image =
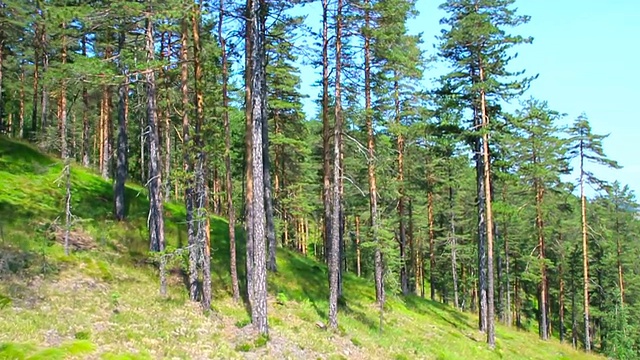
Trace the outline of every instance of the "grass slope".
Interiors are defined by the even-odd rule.
[[[112,185],[89,171],[76,167],[72,169],[74,227],[73,242],[77,249],[68,257],[63,254],[58,226],[62,215],[64,187],[56,181],[61,176],[62,164],[27,145],[0,137],[0,330],[0,359],[183,359],[233,358],[320,359],[597,359],[596,355],[586,355],[556,341],[540,342],[535,334],[498,326],[496,351],[487,350],[482,333],[476,330],[476,317],[441,304],[415,297],[402,298],[390,296],[383,333],[378,332],[378,314],[373,304],[374,294],[371,282],[346,274],[344,283],[345,303],[340,312],[340,333],[332,333],[320,329],[315,323],[326,322],[328,297],[326,266],[292,252],[282,250],[278,252],[279,273],[269,275],[269,319],[271,330],[269,342],[254,335],[244,306],[233,303],[229,295],[227,223],[215,217],[212,222],[214,311],[205,317],[196,304],[189,302],[179,270],[171,274],[168,298],[158,296],[158,272],[147,260],[146,212],[148,204],[142,188],[130,185],[127,190],[129,220],[123,224],[111,221]],[[167,236],[170,245],[179,246],[185,243],[184,210],[179,204],[166,204]]]

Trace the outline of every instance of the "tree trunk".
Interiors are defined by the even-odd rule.
[[[504,323],[508,326],[512,326],[512,315],[510,289],[511,288],[510,281],[510,259],[508,241],[508,222],[506,216],[503,222],[503,229],[502,233],[504,250],[505,258],[505,277],[506,301],[504,315],[505,316]],[[505,185],[502,194],[502,199],[505,203],[507,200],[507,189]]]
[[[34,48],[34,65],[33,86],[33,90],[31,122],[31,133],[30,138],[35,138],[37,129],[37,121],[39,85],[39,57],[41,46],[37,45]],[[36,22],[35,27],[36,38],[38,38],[40,27]]]
[[[266,224],[264,187],[264,179],[263,175],[264,165],[262,137],[262,129],[265,113],[262,108],[265,103],[263,99],[266,95],[263,86],[265,49],[263,42],[263,32],[267,30],[262,27],[261,13],[266,5],[264,1],[248,0],[247,7],[249,14],[250,30],[247,31],[250,44],[249,61],[251,72],[250,76],[251,96],[251,114],[252,126],[250,130],[251,138],[249,145],[252,153],[251,159],[252,175],[251,183],[253,192],[251,210],[253,219],[251,228],[253,244],[253,253],[246,256],[252,255],[252,287],[249,291],[253,294],[251,303],[252,323],[261,334],[268,334],[267,313],[267,294],[266,235],[265,230]]]
[[[189,81],[188,32],[188,20],[184,17],[181,21],[181,47],[180,51],[181,71],[182,130],[183,152],[183,167],[185,174],[185,195],[184,193],[186,214],[185,218],[186,222],[189,252],[188,266],[189,280],[189,296],[191,301],[197,301],[198,293],[198,273],[197,266],[199,254],[198,239],[197,241],[194,220],[194,202],[195,198],[194,189],[194,169],[192,152],[197,150],[193,143],[189,118],[189,111],[191,110],[188,85]]]
[[[331,226],[330,222],[331,216],[331,186],[330,182],[331,170],[330,164],[331,156],[330,142],[331,134],[331,129],[329,121],[329,65],[328,54],[329,40],[328,31],[329,23],[328,19],[329,5],[329,0],[322,0],[323,12],[323,31],[322,36],[323,48],[322,52],[323,74],[322,85],[323,89],[322,98],[323,145],[323,191],[322,195],[323,203],[323,238],[324,260],[328,261],[328,252]]]
[[[559,287],[559,298],[558,302],[559,302],[558,306],[559,310],[559,339],[561,343],[565,341],[565,332],[564,315],[565,308],[564,303],[565,289],[563,268],[562,265],[564,260],[564,256],[561,256],[558,267]],[[561,234],[560,236],[560,244],[561,242]]]
[[[26,130],[25,125],[25,75],[24,68],[20,65],[20,79],[19,102],[19,124],[18,137],[23,138],[27,138]]]
[[[83,81],[82,90],[82,99],[83,103],[82,116],[83,123],[82,132],[82,163],[84,167],[89,167],[90,163],[90,137],[89,130],[90,132],[89,115],[89,97],[88,92],[86,86]],[[86,35],[83,35],[82,40],[82,55],[87,58],[87,42]]]
[[[362,277],[361,266],[361,250],[360,227],[360,216],[356,215],[355,218],[355,234],[356,256],[356,273],[358,277]]]
[[[436,269],[435,246],[435,235],[434,222],[433,199],[433,191],[429,188],[427,196],[427,201],[429,230],[429,254],[430,288],[430,297],[432,301],[435,301],[436,291]]]
[[[620,293],[620,306],[622,310],[624,307],[624,283],[622,261],[622,248],[620,238],[620,225],[618,215],[619,208],[616,204],[616,217],[615,230],[616,238],[617,260],[618,274],[618,278]]]
[[[222,28],[224,20],[224,0],[220,0],[220,7],[218,27],[218,34],[220,42],[221,52],[222,74],[223,124],[225,135],[225,178],[227,210],[229,220],[228,225],[230,248],[230,268],[232,284],[232,292],[234,301],[239,303],[240,295],[239,284],[237,270],[236,237],[235,234],[235,208],[233,202],[233,184],[231,162],[231,134],[228,108],[229,104],[228,91],[228,68],[226,48],[226,40],[223,33]],[[185,62],[185,73],[187,70],[187,65]]]
[[[110,174],[111,148],[110,143],[111,145],[112,129],[111,121],[110,96],[111,98],[110,87],[107,85],[103,85],[102,90],[102,110],[101,114],[103,118],[102,121],[103,130],[102,131],[103,137],[101,140],[101,153],[102,155],[100,172],[104,179],[108,179]],[[112,51],[109,45],[105,50],[105,59],[109,59],[112,55]],[[157,112],[157,106],[155,98],[156,97],[155,82],[154,85],[154,107]],[[153,115],[155,119],[158,115]],[[156,140],[156,145],[158,145],[158,140]],[[156,125],[156,134],[158,130]],[[155,81],[155,75],[154,77],[154,83]]]
[[[486,264],[486,245],[485,192],[484,171],[485,173],[483,154],[483,147],[481,139],[476,139],[476,171],[477,189],[478,229],[478,284],[477,289],[478,294],[477,298],[478,304],[479,328],[482,332],[487,330],[487,304],[486,281],[487,277]],[[477,126],[481,126],[481,122]]]
[[[453,180],[453,173],[450,165],[448,168],[450,185],[449,183],[449,199],[450,225],[451,258],[452,278],[453,282],[454,300],[454,307],[459,310],[460,307],[458,289],[457,266],[457,241],[456,237],[455,214],[454,190],[451,184]]]
[[[68,152],[67,123],[67,89],[66,91],[67,86],[66,79],[62,79],[60,86],[59,105],[59,112],[60,116],[59,121],[59,128],[61,156],[62,159],[66,160],[69,155]],[[61,61],[63,69],[66,65],[67,59],[66,36],[63,33],[61,41],[62,42],[61,57]],[[1,89],[0,92],[0,117],[3,111],[2,106]],[[67,25],[63,22],[61,28],[64,33]],[[0,85],[2,80],[1,69],[0,71]],[[0,58],[2,55],[0,51]],[[0,48],[2,45],[0,42]]]
[[[209,193],[207,183],[207,155],[203,140],[204,136],[204,123],[205,119],[204,108],[204,80],[201,54],[202,46],[200,36],[201,9],[202,5],[200,1],[193,9],[192,16],[193,56],[194,72],[195,84],[194,88],[196,101],[195,114],[195,144],[198,150],[195,168],[195,197],[194,201],[195,209],[195,216],[197,224],[196,229],[196,236],[197,248],[201,249],[202,258],[201,265],[203,274],[202,295],[202,306],[204,311],[209,311],[211,307],[212,294],[211,281],[210,223],[208,211],[209,199]]]
[[[44,81],[41,87],[41,110],[42,108],[41,117],[41,129],[44,135],[46,133],[48,124],[49,100],[49,94],[48,89]],[[47,51],[47,41],[46,28],[44,24],[45,18],[45,13],[46,12],[42,11],[42,18],[43,22],[41,28],[40,37],[40,41],[42,60],[42,74],[44,78],[49,66],[49,57]]]
[[[547,303],[547,290],[546,286],[547,282],[545,256],[544,227],[542,209],[543,193],[543,189],[538,179],[534,180],[534,188],[536,192],[536,225],[537,229],[539,257],[541,262],[540,267],[541,277],[539,285],[539,297],[538,301],[539,307],[539,334],[542,340],[548,340],[549,334],[548,327],[547,312],[548,308]],[[534,164],[537,162],[535,148],[533,154],[534,160]]]
[[[487,247],[487,316],[486,325],[487,323],[487,341],[490,348],[495,348],[495,333],[494,310],[494,281],[493,248],[493,224],[492,213],[491,190],[491,178],[489,148],[489,132],[488,134],[489,119],[486,108],[486,103],[484,90],[480,90],[482,122],[485,131],[483,135],[483,149],[484,181],[486,221]],[[484,82],[484,77],[483,68],[480,66],[480,76],[481,82]]]
[[[583,143],[580,141],[580,184],[581,206],[582,230],[583,263],[583,289],[584,323],[584,343],[586,352],[590,352],[591,348],[590,337],[589,304],[589,282],[588,265],[589,267],[588,258],[588,235],[587,228],[586,205],[586,198],[584,190],[585,175],[584,166],[584,158]]]
[[[243,189],[244,193],[245,207],[244,211],[245,219],[246,255],[246,278],[247,296],[250,308],[255,303],[254,296],[254,245],[255,241],[254,236],[254,218],[253,211],[254,195],[253,191],[254,187],[253,164],[253,149],[254,145],[253,140],[253,88],[252,84],[253,78],[253,65],[252,61],[253,49],[253,31],[252,14],[253,2],[258,0],[247,0],[246,4],[245,42],[245,70],[244,74],[245,86],[245,156],[244,166],[245,165],[244,184]]]
[[[145,75],[146,85],[146,108],[147,116],[149,155],[149,178],[148,183],[150,203],[149,218],[150,246],[150,251],[163,251],[165,246],[164,231],[163,205],[161,189],[162,184],[161,177],[161,172],[159,164],[160,160],[160,154],[158,141],[156,93],[156,83],[154,69],[148,68]],[[146,20],[146,41],[147,61],[150,65],[154,60],[154,36],[153,23],[149,14]],[[148,8],[150,14],[152,10]]]
[[[115,196],[115,216],[118,221],[124,220],[126,215],[125,210],[125,185],[128,170],[127,153],[127,118],[126,120],[127,111],[128,83],[128,76],[122,66],[120,73],[125,77],[118,90],[119,99],[118,106],[118,127],[117,150],[117,157],[116,174],[114,194]],[[119,38],[118,53],[122,54],[125,42],[125,32],[121,31]]]
[[[406,240],[406,231],[404,221],[404,202],[405,198],[403,181],[404,183],[404,137],[402,133],[401,126],[400,100],[399,87],[397,79],[394,83],[394,116],[396,125],[399,130],[397,137],[397,148],[398,154],[397,158],[398,172],[397,179],[399,186],[398,208],[399,226],[398,232],[399,230],[400,270],[400,284],[403,295],[408,295],[409,291],[408,269],[407,266],[408,260],[406,254],[407,241]]]
[[[342,134],[341,93],[340,83],[341,67],[341,42],[342,0],[337,0],[336,17],[336,66],[335,89],[335,117],[333,151],[332,202],[331,233],[329,259],[329,327],[336,331],[338,326],[338,321],[337,317],[338,309],[339,284],[340,268],[340,220],[341,213],[340,209],[341,205],[340,192],[340,152],[341,148],[340,141]]]

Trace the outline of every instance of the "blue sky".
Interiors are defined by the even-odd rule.
[[[518,0],[515,5],[521,14],[531,15],[531,21],[511,31],[519,34],[534,37],[534,43],[517,47],[518,56],[512,63],[512,70],[526,69],[528,75],[539,74],[539,78],[533,82],[525,96],[548,101],[550,108],[567,114],[562,123],[569,124],[582,112],[586,113],[595,133],[611,135],[603,142],[606,155],[622,164],[623,169],[613,170],[602,168],[594,169],[597,175],[609,181],[617,180],[630,186],[636,194],[640,194],[640,117],[636,106],[640,106],[640,0]],[[412,33],[423,33],[423,48],[430,54],[434,54],[435,37],[441,30],[439,21],[445,14],[437,8],[443,0],[417,0],[419,16],[411,21],[409,28]],[[320,89],[311,86],[318,76],[304,76],[316,71],[304,66],[302,91],[311,95],[304,109],[310,117],[317,112],[312,102]],[[447,68],[441,63],[427,71],[425,75],[427,86]],[[307,6],[304,11],[311,13],[310,20],[318,14],[319,6]]]

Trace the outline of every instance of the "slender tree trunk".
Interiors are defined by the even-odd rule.
[[[375,269],[375,274],[376,300],[380,308],[380,317],[382,322],[382,315],[385,299],[383,277],[383,264],[381,244],[378,238],[377,229],[377,192],[375,170],[375,146],[371,96],[371,52],[370,47],[371,40],[369,34],[364,34],[364,61],[365,113],[367,133],[368,165],[369,195],[371,222],[372,240],[375,245],[374,265]],[[370,11],[370,0],[365,0],[365,29],[369,30],[371,18]]]
[[[538,179],[534,180],[534,188],[536,192],[536,222],[538,241],[538,248],[539,252],[541,277],[539,285],[539,334],[542,340],[548,340],[549,334],[547,316],[547,312],[548,308],[547,303],[547,290],[546,286],[547,282],[545,256],[544,226],[542,210],[543,193],[543,189]],[[535,148],[533,153],[534,163],[537,163]]]
[[[584,168],[584,157],[583,144],[581,141],[580,146],[580,183],[581,205],[582,229],[583,264],[583,287],[584,321],[584,343],[586,352],[590,352],[591,348],[590,335],[589,306],[589,282],[588,265],[589,267],[588,258],[588,235],[587,228],[586,205],[586,198],[584,190],[585,175]]]
[[[33,90],[32,106],[31,123],[31,138],[35,138],[37,129],[38,96],[39,92],[39,70],[40,52],[41,46],[36,42],[34,49],[34,61]],[[36,22],[35,29],[35,37],[39,38],[40,27]]]
[[[166,95],[165,100],[167,102],[163,107],[163,130],[162,138],[164,145],[164,157],[163,172],[165,180],[164,189],[164,197],[165,201],[170,201],[172,184],[171,177],[171,130],[170,107],[169,103],[170,99]],[[161,55],[169,62],[171,62],[172,53],[171,34],[169,31],[166,35],[166,45],[162,45],[162,39],[161,42],[161,47],[164,46],[164,51],[160,51]],[[162,75],[166,94],[168,91],[170,86],[169,77],[167,73],[167,67],[163,67]]]
[[[428,189],[427,200],[429,230],[429,256],[430,286],[430,297],[432,301],[435,301],[436,291],[436,269],[435,246],[435,230],[433,204],[433,193],[432,189]],[[430,178],[428,181],[430,182]]]
[[[329,302],[329,327],[337,331],[338,321],[337,317],[338,309],[339,284],[340,268],[340,217],[341,213],[340,208],[341,203],[339,186],[340,182],[340,139],[342,135],[341,90],[340,86],[341,64],[342,0],[337,0],[336,11],[336,66],[335,89],[335,117],[333,151],[332,196],[332,207],[330,248],[329,257],[329,287],[330,291]]]
[[[397,178],[399,186],[398,208],[399,226],[399,233],[400,267],[400,284],[403,295],[408,295],[409,291],[409,285],[406,250],[407,245],[406,236],[406,232],[404,220],[404,204],[405,198],[403,181],[404,183],[404,136],[401,130],[399,130],[397,137],[397,148],[398,154],[397,159],[398,173]],[[401,129],[400,98],[399,87],[397,79],[394,83],[394,115],[396,126]]]
[[[84,167],[89,167],[90,163],[90,137],[89,130],[90,132],[89,115],[89,97],[88,93],[87,88],[83,81],[82,90],[82,99],[83,103],[82,118],[83,122],[82,133],[82,163]],[[82,40],[82,55],[87,58],[87,42],[86,35],[83,35]]]
[[[322,195],[323,203],[323,238],[324,260],[328,262],[328,252],[331,226],[330,222],[331,216],[331,186],[330,182],[331,170],[330,162],[331,156],[330,142],[331,134],[331,129],[329,121],[329,61],[328,54],[329,41],[328,28],[329,26],[328,13],[329,0],[323,0],[323,27],[322,40],[323,48],[322,52],[323,74],[322,85],[323,89],[322,98],[323,145],[323,191]]]
[[[59,105],[59,129],[61,157],[66,160],[69,155],[68,150],[68,146],[67,127],[68,123],[67,116],[67,86],[66,79],[62,79],[60,86]],[[61,63],[64,68],[66,66],[67,58],[66,37],[62,35]],[[61,27],[64,33],[67,25],[63,22]],[[2,113],[2,108],[0,107],[0,117]],[[2,76],[0,71],[0,82],[2,81],[1,76]],[[2,102],[0,97],[0,106]]]
[[[195,199],[194,186],[194,176],[193,153],[196,149],[193,143],[189,114],[191,110],[188,85],[189,81],[188,30],[189,21],[186,17],[181,20],[181,48],[180,52],[181,70],[182,133],[183,149],[183,168],[185,172],[185,192],[184,196],[185,200],[187,234],[189,251],[188,269],[189,275],[189,293],[191,301],[197,301],[198,293],[198,273],[197,266],[200,249],[196,235],[194,213],[194,203]],[[191,5],[191,4],[185,1],[185,5]]]
[[[24,69],[22,65],[20,65],[20,79],[19,102],[19,123],[18,136],[21,138],[26,138],[27,136],[25,125],[25,74]]]
[[[248,55],[251,73],[250,79],[251,93],[251,118],[252,122],[250,147],[252,160],[249,164],[252,168],[252,176],[251,183],[253,192],[251,210],[253,219],[251,228],[253,244],[252,254],[252,287],[249,291],[253,293],[251,307],[252,323],[261,334],[268,334],[267,313],[267,285],[266,222],[263,172],[264,168],[262,137],[262,129],[265,113],[262,108],[265,103],[262,97],[266,96],[263,85],[265,48],[263,42],[263,33],[266,29],[262,28],[261,15],[266,5],[264,1],[248,0],[248,4],[250,28],[248,32],[250,45],[250,51]]]
[[[510,260],[508,240],[508,221],[506,217],[503,220],[503,229],[502,233],[504,250],[505,258],[505,275],[506,301],[504,315],[505,316],[504,323],[508,326],[512,326],[512,315],[510,290],[511,286],[510,281]],[[505,203],[507,200],[507,189],[505,185],[502,194],[502,199]]]
[[[449,183],[449,193],[450,231],[451,253],[451,260],[452,274],[454,297],[454,307],[459,310],[460,307],[458,289],[457,266],[457,244],[455,218],[455,209],[454,190],[451,184],[453,180],[453,173],[450,165],[448,168],[450,185]]]
[[[477,189],[478,229],[478,280],[477,293],[479,324],[479,328],[482,332],[487,330],[487,304],[486,281],[487,277],[486,264],[486,238],[485,199],[484,164],[482,139],[476,139],[476,171]],[[481,126],[481,120],[478,125]]]
[[[111,94],[109,85],[103,85],[102,90],[102,114],[103,118],[102,122],[103,128],[102,132],[103,136],[101,140],[102,155],[100,172],[104,179],[108,179],[110,174],[111,150],[111,146],[112,128],[111,117],[110,100]],[[110,46],[107,46],[105,50],[105,59],[111,58],[112,54],[112,50]],[[157,105],[154,99],[154,106],[157,113]],[[107,36],[110,40],[110,35],[108,32]],[[155,95],[155,85],[154,83],[154,93]],[[154,118],[158,116],[155,114]],[[154,81],[155,83],[155,75],[154,77]]]
[[[578,326],[577,322],[576,301],[576,296],[575,273],[576,271],[574,261],[574,255],[572,255],[571,264],[571,303],[572,311],[571,315],[572,329],[572,344],[573,348],[577,348],[578,342]]]
[[[42,74],[43,78],[44,78],[49,66],[49,56],[47,52],[47,32],[44,23],[46,21],[45,17],[45,13],[43,10],[42,15],[42,22],[40,36],[40,43],[42,59]],[[41,129],[44,135],[46,133],[48,124],[49,100],[49,95],[48,88],[43,81],[41,88]]]
[[[254,256],[255,250],[253,205],[254,201],[253,150],[254,145],[253,140],[253,88],[252,84],[253,78],[253,35],[254,27],[252,19],[253,13],[253,2],[258,0],[247,0],[246,4],[245,43],[245,118],[246,123],[245,136],[245,183],[243,188],[245,203],[245,226],[246,248],[246,274],[247,295],[250,307],[254,306]]]
[[[117,150],[117,158],[115,186],[115,216],[118,221],[124,220],[126,215],[125,198],[125,183],[128,175],[127,148],[127,118],[126,120],[127,110],[128,84],[129,84],[128,77],[123,66],[121,66],[120,73],[125,77],[118,90],[119,99],[118,106],[118,127]],[[121,31],[119,38],[118,53],[122,54],[125,42],[125,32]]]
[[[358,277],[362,277],[361,265],[362,261],[361,260],[361,250],[360,227],[360,216],[356,215],[355,218],[355,232],[356,254],[356,273]]]
[[[563,264],[564,258],[562,255],[558,266],[559,288],[559,301],[558,299],[559,305],[558,307],[559,311],[559,338],[560,342],[564,342],[565,338],[565,326],[564,321],[565,313],[564,315],[565,307],[564,303],[565,291],[564,276],[562,264]]]
[[[195,197],[194,201],[195,209],[195,216],[197,223],[196,231],[197,247],[201,249],[202,253],[202,258],[201,263],[203,275],[202,298],[202,306],[204,311],[209,311],[211,307],[212,294],[211,273],[210,224],[208,210],[209,206],[209,193],[207,183],[207,154],[204,145],[204,123],[205,119],[204,108],[204,79],[201,55],[202,47],[200,35],[201,9],[202,5],[201,1],[193,7],[192,18],[193,54],[194,73],[195,83],[194,87],[196,100],[195,115],[195,144],[198,149],[197,157],[195,167]]]
[[[148,68],[145,75],[146,85],[146,98],[147,102],[146,107],[148,132],[147,136],[149,148],[149,178],[148,183],[150,203],[149,218],[150,246],[151,251],[163,251],[165,246],[164,229],[163,206],[161,187],[161,172],[159,164],[160,159],[157,123],[156,86],[155,73],[153,69]],[[153,23],[149,14],[146,20],[146,43],[147,61],[150,65],[154,60],[154,36]],[[149,13],[153,12],[149,5]]]
[[[239,284],[237,270],[236,238],[235,233],[235,208],[233,202],[233,184],[231,162],[231,133],[228,109],[229,105],[228,90],[228,66],[226,48],[226,39],[224,36],[222,28],[224,20],[224,0],[220,0],[220,6],[218,28],[218,35],[220,42],[221,52],[222,74],[223,123],[225,135],[225,175],[226,195],[227,209],[229,221],[228,225],[230,248],[230,268],[232,284],[232,292],[234,301],[238,302],[240,298]]]
[[[489,135],[488,133],[489,119],[486,108],[486,103],[484,90],[480,91],[482,121],[485,131],[483,135],[483,152],[485,204],[486,218],[487,250],[487,341],[491,349],[495,347],[495,333],[494,310],[494,281],[493,248],[493,224],[492,213],[491,190],[491,178],[489,148]],[[481,82],[484,82],[484,77],[483,68],[480,66],[480,76]]]
[[[622,248],[620,238],[620,223],[618,217],[618,212],[619,210],[616,204],[616,217],[615,230],[616,238],[617,260],[618,274],[618,278],[620,293],[620,305],[621,309],[624,308],[624,283],[622,261]]]

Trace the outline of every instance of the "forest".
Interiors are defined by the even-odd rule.
[[[111,221],[127,223],[132,197],[147,196],[145,236],[150,257],[158,268],[158,289],[166,295],[168,273],[178,260],[187,277],[185,292],[207,312],[216,304],[215,289],[221,286],[211,264],[224,252],[232,299],[247,304],[252,326],[262,335],[269,335],[268,279],[286,270],[279,268],[277,252],[284,248],[327,265],[323,286],[328,289],[326,330],[338,332],[348,293],[342,279],[351,275],[370,280],[381,332],[385,330],[388,298],[423,297],[473,315],[489,349],[496,348],[496,324],[536,333],[541,340],[557,339],[579,349],[621,359],[640,357],[640,207],[629,185],[602,180],[597,171],[622,168],[602,147],[607,135],[592,132],[587,113],[572,119],[526,92],[538,76],[510,66],[519,48],[527,46],[534,38],[516,34],[531,18],[517,11],[517,0],[442,0],[442,30],[432,51],[422,51],[423,38],[409,30],[408,23],[417,16],[416,0],[2,0],[0,12],[0,136],[30,143],[62,160],[64,195],[61,212],[65,254],[72,251],[68,240],[77,225],[73,166],[90,169],[113,185]],[[183,204],[187,241],[177,246],[167,233],[168,203]],[[212,245],[212,215],[227,219],[228,249]],[[446,64],[448,73],[423,86],[435,61]],[[302,93],[301,82],[312,78],[315,94]],[[319,112],[306,114],[303,105],[311,97]],[[305,15],[312,2],[320,2],[322,13]],[[128,183],[143,186],[138,194],[127,191]],[[302,73],[301,64],[314,67],[314,73]]]

